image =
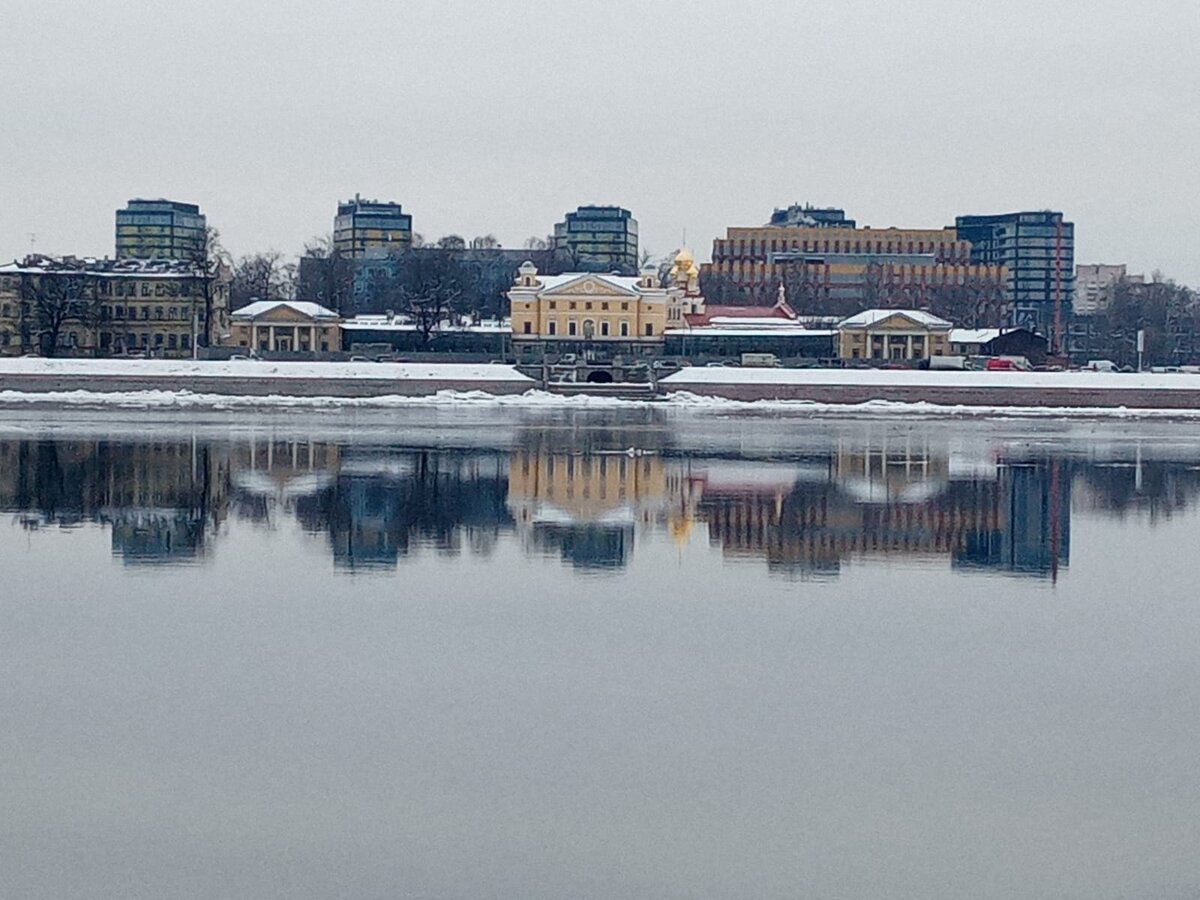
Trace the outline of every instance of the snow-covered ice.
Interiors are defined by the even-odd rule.
[[[384,379],[412,381],[494,382],[534,382],[511,365],[491,364],[339,362],[275,362],[256,360],[207,361],[203,360],[105,359],[56,359],[22,357],[0,359],[0,375],[53,376],[121,376],[147,378],[194,377],[304,379]]]

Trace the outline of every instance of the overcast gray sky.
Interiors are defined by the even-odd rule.
[[[761,224],[775,206],[797,201],[844,206],[861,224],[940,228],[959,214],[1061,207],[1077,225],[1077,260],[1119,262],[1200,285],[1200,103],[1200,13],[1194,0],[971,3],[947,0],[894,0],[890,2],[722,0],[407,2],[388,0],[216,0],[186,4],[124,0],[0,0],[0,85],[5,99],[0,158],[0,259],[24,254],[34,232],[38,251],[111,254],[114,209],[136,195],[197,201],[235,254],[273,247],[294,254],[311,235],[329,231],[336,201],[354,194],[401,201],[423,235],[495,233],[506,246],[548,232],[565,211],[585,202],[618,203],[635,211],[644,246],[661,255],[677,246],[683,233],[703,258],[726,226]]]

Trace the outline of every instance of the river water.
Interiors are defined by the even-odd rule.
[[[1200,426],[1165,422],[773,418],[649,408],[535,410],[480,406],[347,413],[11,412],[0,420],[0,890],[2,898],[474,898],[479,897],[1166,898],[1200,898],[1200,521]]]

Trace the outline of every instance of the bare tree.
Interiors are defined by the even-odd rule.
[[[57,272],[25,273],[21,275],[22,328],[22,342],[44,356],[53,357],[64,347],[64,331],[71,323],[89,331],[93,330],[99,321],[100,314],[97,284],[98,279],[81,271],[55,271]]]
[[[531,236],[524,241],[522,249],[543,251],[548,250],[552,250],[554,246],[554,240],[552,235],[545,238],[536,236]]]
[[[449,250],[461,250],[466,248],[466,241],[459,235],[455,234],[451,234],[439,238],[436,244],[438,249]]]
[[[353,292],[353,261],[336,248],[331,235],[327,234],[315,237],[305,244],[297,275],[294,296],[304,299],[311,299],[345,315],[350,313],[350,302]]]
[[[501,245],[494,234],[489,233],[485,235],[476,237],[471,240],[469,245],[470,249],[476,250],[487,249],[500,249]]]
[[[283,299],[293,284],[285,270],[282,253],[273,250],[267,252],[241,256],[233,267],[230,289],[230,301],[232,309],[238,309],[256,299]]]
[[[218,230],[210,225],[206,230],[204,245],[193,257],[191,261],[196,278],[194,306],[200,306],[203,311],[192,308],[192,316],[201,322],[197,340],[203,339],[203,345],[208,346],[217,335],[223,323],[217,313],[218,300],[223,300],[229,278],[230,266],[229,255],[222,245]]]

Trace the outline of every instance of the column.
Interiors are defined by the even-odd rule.
[[[268,334],[269,335],[268,342],[268,350],[272,351],[276,350],[276,326],[270,324]]]
[[[913,357],[913,337],[911,334],[906,337],[906,359],[910,361]]]
[[[317,335],[317,329],[315,325],[309,327],[310,341],[310,350],[314,352],[319,351],[319,345]]]

